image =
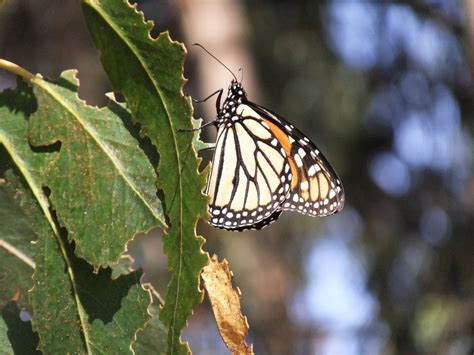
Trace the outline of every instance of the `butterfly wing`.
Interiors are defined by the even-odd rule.
[[[281,206],[287,198],[290,192],[290,185],[292,174],[288,158],[283,147],[273,135],[270,128],[253,110],[243,108],[240,112],[242,119],[232,124],[220,124],[218,131],[212,166],[207,185],[207,193],[210,199],[209,210],[211,216],[210,223],[215,226],[231,230],[260,229],[277,219],[281,212]]]
[[[313,216],[326,216],[339,212],[344,207],[344,191],[341,181],[330,164],[313,142],[300,131],[279,115],[263,107],[251,102],[245,103],[259,114],[262,119],[270,128],[273,134],[284,148],[292,173],[291,192],[287,199],[281,207],[285,210],[290,210]]]

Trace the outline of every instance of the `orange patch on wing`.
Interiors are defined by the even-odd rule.
[[[320,191],[320,195],[322,199],[326,198],[327,195],[329,190],[329,186],[328,181],[324,174],[320,172],[319,174],[318,172],[319,183]]]
[[[301,185],[300,183],[301,189],[300,194],[302,198],[306,201],[308,201],[310,197],[310,186],[304,171],[303,169],[300,169],[301,174],[302,178]],[[305,188],[303,188],[303,185],[305,185]]]
[[[270,128],[270,129],[274,135],[278,140],[282,146],[286,153],[288,157],[290,157],[291,151],[291,144],[289,140],[288,135],[280,128],[276,125],[270,121],[262,117],[262,119]]]
[[[282,146],[288,158],[293,178],[292,180],[291,189],[293,190],[298,184],[298,171],[295,163],[291,155],[291,144],[289,140],[288,135],[279,127],[270,121],[262,117],[262,120],[267,124],[274,135]]]
[[[302,196],[304,200],[307,201],[309,199],[310,195],[309,191],[307,190],[303,190],[305,191],[301,191],[301,198]]]
[[[313,201],[317,201],[319,197],[319,184],[317,176],[315,176],[310,178],[310,192],[311,200]]]

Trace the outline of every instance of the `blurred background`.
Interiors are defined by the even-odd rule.
[[[319,219],[288,213],[262,231],[235,233],[215,229],[202,222],[198,230],[206,239],[205,250],[229,261],[242,295],[242,307],[250,325],[249,339],[257,354],[470,354],[474,353],[474,87],[474,0],[320,1],[143,0],[137,2],[147,18],[156,22],[155,35],[165,29],[186,45],[189,55],[185,65],[186,93],[200,99],[221,87],[227,88],[232,77],[227,71],[192,43],[200,42],[235,71],[243,67],[243,82],[251,100],[277,111],[301,129],[321,148],[341,177],[346,191],[346,206],[340,215]],[[93,105],[105,104],[104,92],[111,91],[76,0],[6,0],[0,10],[0,57],[54,79],[65,69],[78,68],[81,82],[80,96]],[[196,309],[184,334],[195,354],[226,354],[207,299]],[[163,293],[168,280],[159,231],[137,238],[130,249],[157,289]],[[196,115],[208,121],[216,116],[213,100],[196,106]],[[0,90],[14,85],[14,78],[0,71]],[[213,128],[203,131],[204,140],[212,141],[216,135]],[[206,162],[210,159],[209,152],[202,154]]]

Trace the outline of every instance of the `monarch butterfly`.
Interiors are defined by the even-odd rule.
[[[277,220],[283,210],[289,210],[312,216],[326,216],[339,212],[344,206],[344,191],[341,181],[332,167],[313,142],[299,130],[278,114],[248,100],[245,90],[232,71],[201,45],[195,43],[227,69],[233,76],[226,98],[221,106],[222,88],[199,102],[205,101],[217,94],[216,107],[218,118],[199,128],[212,124],[217,127],[217,136],[211,170],[207,183],[206,192],[209,197],[210,224],[227,230],[240,231],[247,229],[260,229]]]

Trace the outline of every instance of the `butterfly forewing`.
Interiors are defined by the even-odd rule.
[[[300,131],[288,122],[282,117],[271,111],[253,103],[248,103],[256,112],[260,114],[263,120],[269,124],[276,137],[283,141],[283,146],[289,143],[289,147],[286,151],[292,172],[291,191],[287,199],[281,207],[285,210],[290,210],[313,216],[327,216],[338,212],[344,207],[344,191],[340,180],[335,171],[313,142],[312,142]]]
[[[219,126],[218,134],[212,167],[207,187],[207,192],[210,198],[209,211],[211,215],[210,223],[215,226],[228,229],[239,230],[252,228],[259,229],[277,219],[281,212],[280,208],[289,195],[292,176],[291,170],[286,152],[280,143],[273,135],[268,125],[248,106],[241,106],[238,112],[240,119],[232,124],[223,124]]]

